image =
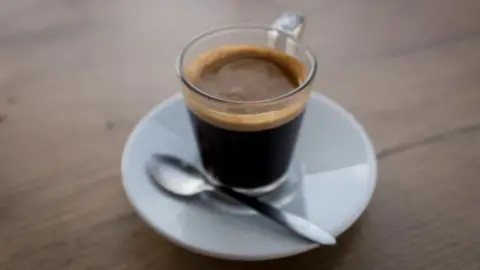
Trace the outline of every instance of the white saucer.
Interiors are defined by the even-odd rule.
[[[228,259],[241,260],[261,260],[279,258],[301,253],[316,247],[293,235],[281,227],[245,208],[217,197],[213,198],[202,197],[183,199],[176,198],[158,189],[150,180],[145,171],[145,163],[153,153],[170,153],[198,164],[198,156],[186,109],[180,93],[160,104],[144,117],[137,125],[127,141],[122,158],[122,168],[123,184],[128,198],[139,215],[155,230],[177,244],[197,253]],[[365,131],[348,112],[330,100],[318,94],[313,94],[308,106],[297,146],[297,150],[287,183],[279,190],[263,198],[274,204],[305,217],[334,235],[338,236],[353,224],[367,207],[375,187],[377,171],[375,154],[371,143]]]

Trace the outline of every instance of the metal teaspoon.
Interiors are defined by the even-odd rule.
[[[292,232],[306,240],[323,245],[333,245],[337,242],[334,237],[316,225],[301,217],[284,211],[250,196],[239,193],[228,187],[211,185],[208,180],[210,176],[193,165],[176,157],[163,154],[156,154],[147,162],[147,172],[155,182],[166,190],[174,194],[181,196],[193,196],[205,192],[220,192],[250,207],[265,216],[288,229]]]

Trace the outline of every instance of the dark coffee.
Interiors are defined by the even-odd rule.
[[[295,146],[302,119],[305,103],[308,95],[304,94],[283,103],[274,103],[261,106],[246,102],[267,100],[287,94],[300,85],[305,79],[305,68],[301,62],[282,52],[267,48],[246,45],[222,47],[198,57],[187,70],[187,76],[195,86],[207,94],[223,99],[240,103],[219,104],[193,94],[185,96],[203,164],[205,168],[222,183],[235,188],[252,189],[268,186],[285,175],[288,169]],[[269,106],[266,111],[265,106]]]
[[[229,130],[215,126],[203,120],[192,112],[190,113],[199,148],[204,167],[221,182],[226,185],[239,188],[255,188],[269,185],[276,180],[281,178],[286,172],[289,166],[292,152],[293,152],[303,113],[286,123],[274,128],[256,131],[239,131]]]

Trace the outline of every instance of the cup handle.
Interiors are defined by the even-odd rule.
[[[269,47],[283,51],[284,51],[288,54],[294,56],[296,53],[296,45],[294,41],[285,36],[286,35],[290,36],[295,39],[300,39],[303,33],[305,25],[305,18],[303,15],[293,12],[285,12],[273,22],[272,27],[280,31],[270,30],[268,33],[268,37]],[[278,32],[281,32],[285,35],[282,35]]]

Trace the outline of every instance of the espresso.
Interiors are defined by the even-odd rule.
[[[290,97],[281,102],[270,102],[269,100],[289,94],[306,80],[306,69],[300,61],[282,52],[268,48],[246,45],[221,47],[206,53],[194,60],[186,70],[187,77],[193,85],[208,95],[229,101],[225,103],[213,101],[194,93],[187,92],[185,97],[203,165],[217,180],[226,185],[237,188],[252,189],[268,186],[286,174],[292,157],[301,123],[308,92]],[[261,105],[244,102],[258,102],[263,101]]]

